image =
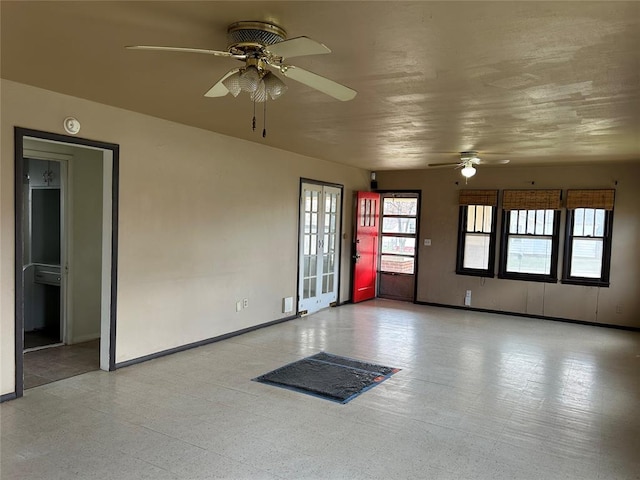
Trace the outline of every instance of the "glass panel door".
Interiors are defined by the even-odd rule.
[[[380,245],[379,297],[410,301],[414,301],[416,261],[417,231],[419,200],[417,193],[382,193],[382,227]]]
[[[337,293],[339,265],[341,189],[329,186],[317,184],[303,183],[301,191],[300,208],[300,222],[299,311],[309,313],[325,308],[337,301]]]

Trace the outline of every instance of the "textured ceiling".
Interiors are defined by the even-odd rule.
[[[512,164],[552,164],[570,162],[640,161],[640,2],[267,2],[130,2],[37,2],[1,1],[1,74],[4,78],[230,135],[302,154],[374,170],[424,168],[427,164],[456,161],[456,151],[477,149],[485,159],[509,158]],[[225,50],[227,25],[240,20],[268,20],[283,26],[291,37],[306,35],[331,47],[332,54],[294,58],[289,62],[349,86],[360,92],[353,102],[339,102],[288,78],[286,95],[267,105],[267,138],[261,138],[262,110],[258,111],[258,129],[251,131],[252,104],[248,97],[203,98],[203,94],[228,70],[241,65],[237,60],[196,54],[124,50],[126,44],[152,44]]]

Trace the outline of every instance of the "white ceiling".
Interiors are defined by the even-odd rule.
[[[640,2],[403,2],[355,2],[337,1],[315,2],[181,2],[131,1],[37,2],[1,1],[1,74],[4,78],[143,113],[299,153],[372,170],[426,168],[426,164],[455,161],[457,151],[477,149],[485,159],[509,158],[512,165],[631,161],[640,161]],[[226,71],[241,65],[237,60],[194,54],[124,50],[124,45],[153,44],[225,50],[227,25],[240,20],[267,20],[283,26],[290,37],[306,35],[331,47],[332,54],[295,58],[290,62],[349,86],[360,92],[352,102],[340,102],[286,78],[289,88],[283,97],[267,105],[267,137],[262,139],[262,111],[259,107],[257,132],[251,131],[252,103],[247,96],[208,98],[202,96]]]

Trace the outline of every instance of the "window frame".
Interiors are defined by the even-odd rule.
[[[497,221],[497,206],[491,205],[459,205],[459,212],[458,235],[456,262],[456,274],[463,275],[485,277],[489,277],[493,278],[495,275],[495,256],[497,232],[496,233]],[[476,232],[467,232],[468,211],[471,206],[476,207],[480,206],[484,207],[488,206],[492,208],[491,221],[491,230],[488,234],[480,232],[483,235],[488,235],[489,239],[489,257],[487,269],[480,269],[464,267],[464,256],[467,234]]]
[[[567,209],[565,230],[563,268],[561,282],[563,284],[605,287],[610,287],[610,280],[611,253],[613,222],[613,210],[589,207],[578,207],[580,208],[596,210],[604,210],[605,217],[604,224],[604,233],[602,237],[586,236],[574,236],[574,219],[576,209]],[[574,238],[602,238],[603,246],[601,264],[601,275],[599,278],[570,276],[572,263],[573,241]]]
[[[550,283],[558,283],[558,277],[557,271],[558,267],[559,247],[559,234],[561,218],[561,210],[550,208],[521,208],[517,209],[502,210],[501,244],[499,268],[498,278],[503,279],[541,282]],[[543,274],[512,272],[506,271],[509,246],[509,239],[511,236],[522,237],[549,237],[549,235],[529,234],[513,234],[509,233],[511,212],[515,210],[522,211],[551,210],[554,212],[553,227],[551,237],[551,245],[550,270],[550,274]]]

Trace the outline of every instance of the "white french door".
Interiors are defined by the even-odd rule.
[[[340,252],[341,198],[341,189],[330,186],[303,182],[301,190],[300,207],[298,309],[299,313],[311,313],[330,306],[333,302],[337,302]]]

